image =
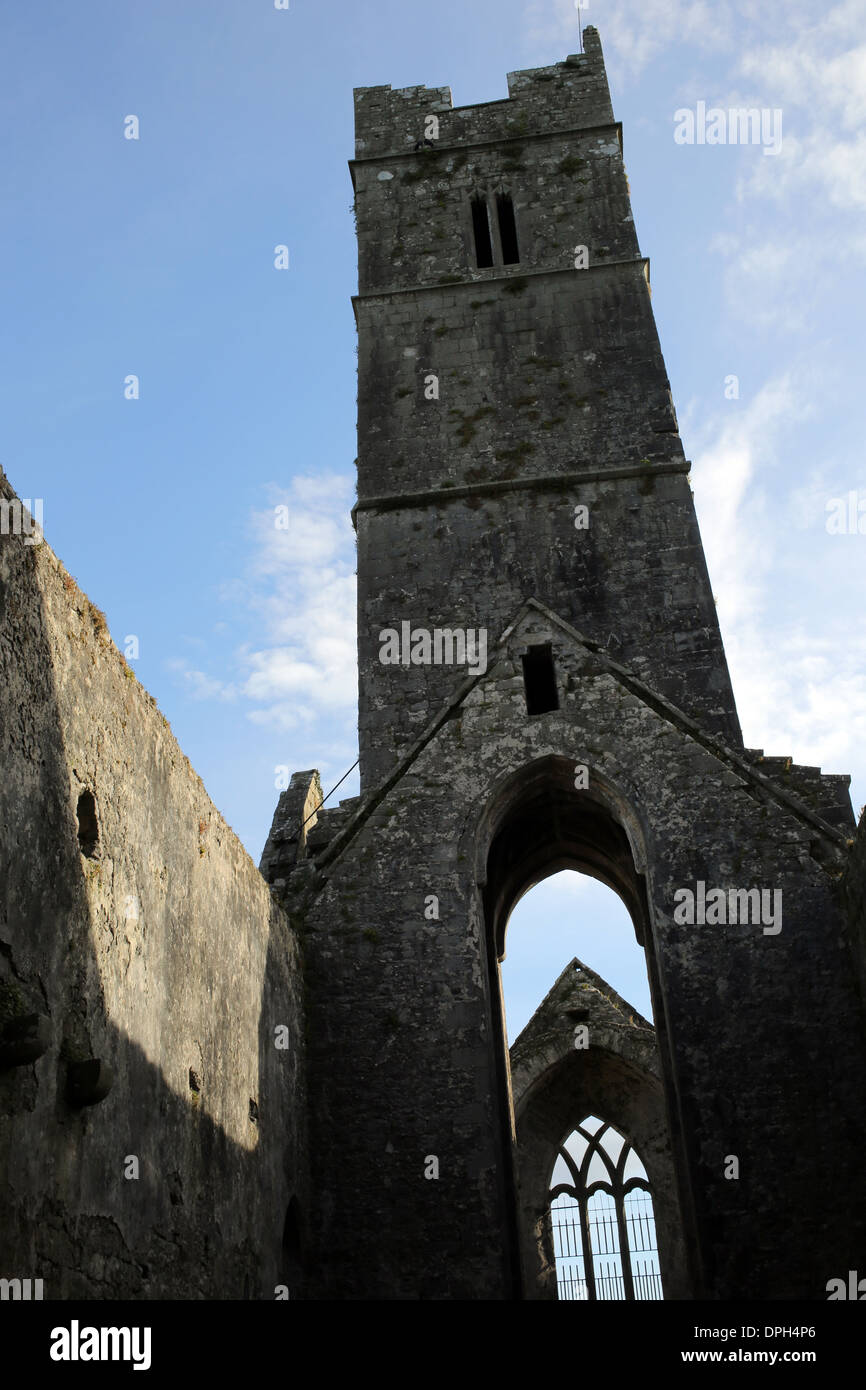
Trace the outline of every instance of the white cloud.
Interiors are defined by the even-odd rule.
[[[289,529],[276,529],[274,508],[254,514],[251,529],[256,547],[250,570],[247,604],[257,615],[271,642],[244,655],[248,674],[242,690],[247,697],[266,706],[250,713],[256,723],[271,722],[283,729],[308,720],[317,711],[350,713],[357,702],[355,539],[349,515],[352,501],[351,480],[344,476],[298,477],[274,504],[288,507]]]
[[[800,335],[806,342],[813,333],[816,318],[838,287],[838,253],[833,241],[788,223],[782,228],[777,216],[760,215],[750,219],[740,232],[718,233],[711,240],[707,249],[724,257],[723,279],[727,310],[739,323],[779,334],[779,350],[791,351],[782,335]],[[862,238],[862,249],[866,252],[866,238]]]
[[[764,476],[776,461],[777,437],[807,413],[803,392],[797,390],[790,375],[781,377],[763,387],[749,404],[742,407],[731,401],[725,417],[719,415],[700,431],[687,430],[696,441],[692,480],[702,537],[713,589],[718,601],[720,622],[727,628],[736,626],[756,611],[772,557],[771,528],[767,522],[768,505],[764,487],[755,482],[759,466]]]
[[[800,215],[799,225],[819,219],[833,210],[847,212],[862,210],[866,205],[866,135],[859,133],[850,139],[842,137],[828,125],[823,125],[800,136],[785,132],[779,157],[753,162],[749,175],[740,182],[737,192],[739,200],[759,196],[790,204],[797,202]],[[863,230],[852,223],[849,228],[833,219],[840,233],[850,230],[859,245]],[[820,196],[822,201],[812,204],[802,204],[803,195]],[[834,255],[838,256],[840,249],[838,235],[833,242]]]
[[[767,384],[741,413],[732,419],[718,417],[707,425],[702,445],[696,451],[692,477],[703,542],[746,745],[832,772],[850,772],[858,776],[854,800],[866,791],[862,750],[866,744],[866,635],[851,631],[848,617],[822,603],[819,579],[828,554],[823,517],[824,485],[817,470],[792,498],[787,491],[786,456],[789,441],[810,411],[807,394],[794,376],[787,375]],[[781,617],[780,596],[793,598],[794,617]],[[834,557],[844,564],[841,545],[859,538],[839,537]],[[810,531],[795,523],[821,504],[817,516],[809,515]]]
[[[824,119],[837,117],[845,128],[856,131],[866,119],[866,44],[863,40],[864,11],[860,6],[839,5],[817,18],[817,23],[798,33],[784,32],[775,44],[745,47],[740,54],[739,69],[745,75],[758,81],[764,90],[773,92],[773,104],[800,108]],[[851,23],[855,8],[859,11],[856,24]]]
[[[806,28],[783,31],[771,43],[743,45],[739,55],[739,73],[757,83],[768,104],[782,108],[785,130],[781,155],[754,163],[740,189],[740,197],[757,194],[788,203],[801,225],[839,211],[858,211],[866,207],[866,138],[861,131],[866,117],[866,43],[863,39],[864,8],[860,1],[833,6]],[[840,235],[861,240],[858,228],[834,224],[833,248],[838,256]]]
[[[311,726],[315,720],[315,713],[310,707],[284,699],[275,703],[250,710],[247,717],[251,723],[281,732],[296,732],[299,728]]]
[[[233,683],[217,679],[178,660],[172,663],[194,699],[247,700],[253,707],[247,714],[252,722],[286,731],[311,722],[319,711],[349,714],[357,701],[357,665],[355,623],[355,548],[350,516],[353,483],[344,475],[295,478],[288,489],[271,489],[273,505],[253,513],[248,527],[254,548],[245,574],[223,585],[222,599],[231,601],[256,636],[236,651],[238,674]],[[276,526],[278,506],[288,510],[288,528]]]
[[[178,674],[191,698],[197,700],[211,700],[232,701],[237,698],[237,688],[232,684],[211,676],[201,670],[189,668],[183,659],[172,659],[165,664]]]
[[[735,27],[735,7],[726,0],[647,0],[639,6],[625,0],[590,0],[581,7],[580,26],[597,26],[605,53],[606,64],[610,69],[612,57],[631,74],[639,72],[655,57],[678,43],[691,43],[703,51],[717,53],[732,46]],[[524,12],[529,39],[538,44],[567,45],[567,52],[579,52],[578,14],[574,0],[531,0]]]
[[[245,700],[251,706],[246,717],[253,723],[283,732],[309,726],[319,715],[347,717],[354,713],[357,699],[356,596],[354,531],[351,524],[352,482],[346,475],[294,478],[288,489],[270,488],[272,505],[252,513],[248,528],[253,547],[245,574],[223,585],[222,596],[242,615],[245,627],[252,630],[252,640],[236,650],[237,676],[231,684],[187,668],[184,662],[173,663],[195,699]]]

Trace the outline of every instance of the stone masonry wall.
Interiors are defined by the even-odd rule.
[[[174,740],[168,725],[108,637],[105,622],[45,544],[29,545],[21,535],[0,536],[0,1025],[0,1246],[3,1276],[43,1278],[46,1298],[274,1298],[275,1285],[286,1282],[297,1297],[301,1272],[298,1233],[306,1214],[305,1083],[300,955],[289,922]],[[284,1248],[284,1223],[291,1198],[299,1212]],[[275,1047],[277,1026],[285,1026],[284,1049]],[[3,498],[13,494],[0,475]]]
[[[614,121],[598,32],[590,27],[584,31],[586,53],[569,56],[564,63],[508,74],[508,98],[479,105],[452,108],[450,89],[420,86],[394,90],[389,86],[356,89],[356,159],[392,153],[409,153],[424,134],[424,118],[431,113],[439,115],[442,139],[447,143],[475,143],[516,135],[545,126],[553,133]]]
[[[590,801],[611,786],[640,830],[651,934],[649,955],[660,1054],[696,1295],[717,1298],[824,1298],[827,1279],[856,1266],[864,1235],[862,1153],[864,1133],[863,1012],[850,967],[850,942],[835,890],[848,853],[844,836],[606,656],[583,645],[560,620],[529,608],[483,676],[454,683],[451,704],[438,713],[400,764],[345,815],[319,817],[315,852],[288,879],[306,933],[311,1009],[311,1125],[321,1186],[314,1216],[317,1244],[324,1253],[319,1290],[337,1297],[512,1297],[516,1280],[509,1211],[507,1098],[497,1068],[496,980],[485,914],[483,824],[493,816],[503,784],[535,767],[589,768]],[[699,881],[728,890],[755,887],[782,892],[783,920],[777,933],[750,922],[680,924],[673,918],[677,891]],[[553,643],[560,709],[528,717],[518,654],[527,644]],[[738,1160],[738,1179],[725,1177],[729,1155]],[[438,1161],[437,1179],[424,1172],[430,1155]],[[581,868],[581,844],[574,843],[573,867]],[[437,917],[424,911],[435,895]]]

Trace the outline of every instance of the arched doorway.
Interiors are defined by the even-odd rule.
[[[506,952],[500,963],[508,1047],[512,1046],[569,960],[576,956],[588,963],[645,1019],[653,1018],[645,951],[637,942],[632,921],[619,895],[590,875],[568,869],[555,872],[528,890],[513,907],[505,934]]]
[[[561,1144],[587,1114],[600,1115],[646,1157],[648,1182],[658,1197],[661,1257],[670,1275],[671,1297],[688,1297],[676,1132],[668,1117],[670,1088],[662,993],[657,975],[645,879],[645,831],[631,802],[601,774],[563,757],[549,756],[528,765],[502,783],[482,818],[478,845],[495,1031],[501,1055],[504,1141],[513,1163],[504,1180],[511,1186],[515,1244],[519,1249],[524,1297],[557,1297],[549,1180]],[[643,1018],[626,1028],[627,1003],[580,961],[572,961],[545,1002],[549,1015],[535,1031],[534,1052],[519,1055],[520,1083],[515,1092],[505,1030],[500,965],[505,953],[505,933],[513,907],[530,888],[556,871],[570,868],[590,875],[616,892],[629,913],[637,942],[645,951],[655,1030]],[[573,995],[589,988],[595,1001],[590,1049],[581,1055],[573,1048],[571,1019],[581,1013],[584,1000]]]

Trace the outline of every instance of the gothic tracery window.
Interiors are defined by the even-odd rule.
[[[618,1129],[594,1116],[587,1116],[559,1148],[550,1183],[550,1207],[556,1265],[559,1300],[643,1300],[663,1298],[656,1240],[652,1195],[647,1173],[638,1155]]]

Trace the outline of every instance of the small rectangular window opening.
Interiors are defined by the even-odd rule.
[[[498,194],[496,199],[499,224],[500,239],[504,264],[519,264],[519,254],[516,225],[513,204],[511,196],[507,194]]]
[[[532,716],[559,709],[555,669],[551,643],[530,647],[522,660],[527,713]]]
[[[493,253],[486,199],[478,198],[472,200],[471,207],[477,266],[481,268],[491,267],[493,263]]]

